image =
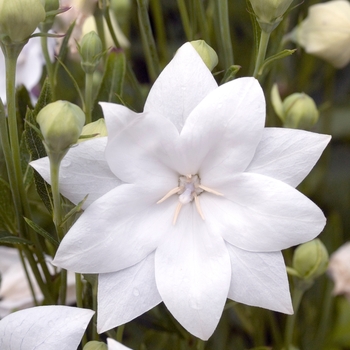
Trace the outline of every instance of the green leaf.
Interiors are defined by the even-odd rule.
[[[82,206],[86,200],[88,196],[87,194],[83,199],[83,200],[79,202],[76,206],[67,213],[63,219],[60,225],[61,227],[71,218],[77,214],[80,214],[78,213],[82,212]]]
[[[269,66],[275,61],[289,56],[293,54],[296,50],[297,49],[289,50],[286,49],[278,53],[267,58],[261,66],[259,71],[259,75],[261,75],[265,69]]]
[[[46,239],[56,247],[58,247],[59,243],[52,235],[38,225],[34,222],[29,219],[24,217],[24,219],[29,226],[37,233],[39,234]]]
[[[36,116],[40,111],[43,108],[48,104],[52,102],[52,92],[50,84],[48,79],[46,79],[41,90],[41,92],[38,100],[34,110],[34,116]]]
[[[7,244],[24,244],[31,245],[34,244],[30,241],[23,238],[18,237],[11,234],[7,232],[0,232],[0,243]]]
[[[10,186],[5,180],[0,177],[0,230],[5,230],[14,233],[15,227],[16,218],[15,213]]]
[[[221,82],[221,84],[223,84],[230,81],[234,79],[237,73],[241,68],[241,66],[237,65],[232,65],[227,69],[223,78]]]
[[[103,117],[102,110],[98,103],[102,101],[106,102],[119,103],[121,102],[121,98],[117,97],[122,95],[124,81],[126,68],[126,61],[124,52],[120,50],[112,50],[108,56],[106,62],[106,66],[100,87],[99,91],[97,95],[94,103],[93,116],[94,121],[99,119]]]

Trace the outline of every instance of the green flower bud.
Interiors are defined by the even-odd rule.
[[[40,127],[41,132],[43,136],[43,141],[48,154],[48,155],[52,154],[64,156],[69,149],[71,145],[76,144],[82,131],[83,126],[85,122],[85,114],[78,106],[66,101],[57,101],[49,104],[42,109],[37,116],[37,121]]]
[[[273,31],[278,25],[282,21],[284,13],[286,12],[293,0],[250,0],[252,7],[257,18],[257,20],[262,30],[269,33]]]
[[[50,12],[57,11],[59,8],[59,0],[41,0],[46,12]],[[54,14],[47,14],[46,18],[44,22],[40,24],[40,29],[44,32],[48,32],[52,27],[56,15]]]
[[[98,137],[102,137],[107,136],[107,130],[104,118],[101,118],[96,121],[88,124],[84,126],[82,131],[81,136],[85,136],[88,138],[83,138],[79,139],[79,143],[80,142],[93,138]]]
[[[316,105],[314,101],[311,97],[304,93],[294,93],[286,98],[282,103],[282,101],[279,94],[277,85],[275,83],[271,92],[271,96],[272,104],[277,115],[279,116],[283,123],[284,127],[292,128],[309,129],[317,122],[319,117],[319,113]]]
[[[94,341],[90,341],[84,346],[83,350],[108,350],[107,344],[103,343],[104,342]]]
[[[218,57],[216,53],[213,48],[212,48],[203,40],[195,40],[197,41],[192,41],[190,42],[202,59],[211,72],[218,63]]]
[[[297,247],[294,253],[293,260],[293,268],[297,273],[299,278],[310,280],[314,279],[318,277],[323,274],[326,270],[328,265],[329,258],[327,250],[323,243],[319,239],[315,239]]]
[[[20,43],[28,39],[28,38],[35,30],[38,26],[40,22],[44,21],[46,15],[45,10],[40,0],[0,0],[0,41],[7,40],[16,43]]]
[[[102,50],[102,43],[99,37],[96,32],[92,31],[86,34],[85,34],[81,41],[80,45],[78,45],[78,50],[82,59],[81,65],[85,73],[93,73],[95,70],[100,60],[103,53]]]

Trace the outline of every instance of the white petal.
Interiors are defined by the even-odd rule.
[[[88,197],[83,206],[83,210],[91,204],[91,203],[122,183],[110,170],[104,155],[107,142],[107,137],[103,137],[83,142],[71,148],[61,163],[60,172],[60,193],[77,205],[88,193]],[[50,183],[50,167],[48,157],[45,157],[29,163],[35,170],[39,172],[46,182]]]
[[[293,313],[287,275],[283,257],[281,252],[274,252],[260,253],[244,251],[227,243],[226,245],[229,253],[231,261],[232,277],[228,297],[234,301],[252,306],[256,306],[272,310],[289,314]]]
[[[74,350],[78,347],[86,327],[94,313],[92,310],[63,306],[40,306],[16,312],[9,315],[0,321],[0,348],[8,350],[34,350],[59,350],[63,349],[68,350]]]
[[[107,338],[107,340],[108,350],[132,350],[132,349],[127,347],[111,338]]]
[[[171,198],[160,204],[155,203],[165,193],[159,194],[131,185],[121,185],[90,205],[69,231],[62,241],[54,259],[54,264],[72,271],[84,273],[105,273],[114,272],[131,266],[142,260],[154,250],[172,225],[176,198]]]
[[[213,231],[220,233],[226,241],[242,249],[250,251],[278,251],[313,239],[321,232],[326,222],[325,218],[321,210],[305,196],[292,187],[272,178],[260,174],[245,173],[232,177],[231,182],[218,189],[226,197],[221,197],[205,193],[199,196],[206,221]]]
[[[162,72],[152,87],[148,96],[144,109],[145,112],[155,112],[169,119],[176,127],[180,132],[186,119],[196,105],[211,91],[218,87],[211,73],[202,60],[196,51],[190,43],[185,43],[177,52],[175,56]]]
[[[158,292],[155,280],[154,253],[152,253],[136,265],[114,273],[104,274],[99,274],[98,291],[98,314],[97,325],[99,333],[101,333],[130,321],[154,307],[161,302],[161,298]]]
[[[197,212],[193,203],[183,206],[177,221],[173,228],[167,235],[167,239],[157,248],[155,257],[156,269],[156,280],[158,289],[163,301],[171,313],[184,328],[201,339],[206,340],[212,335],[220,319],[226,300],[230,281],[231,271],[228,253],[222,238],[209,232],[205,223]]]
[[[258,146],[253,159],[246,170],[248,172],[256,173],[269,176],[295,187],[303,180],[315,165],[331,138],[329,135],[324,135],[301,130],[280,128],[264,128],[263,136]]]
[[[176,187],[178,183],[178,176],[176,165],[180,163],[181,155],[177,156],[178,150],[179,134],[174,125],[167,119],[154,113],[149,113],[137,114],[123,106],[109,103],[101,103],[105,118],[108,132],[108,144],[106,150],[106,157],[110,167],[117,177],[128,183],[137,183],[146,185],[147,187],[150,181],[162,183],[168,191],[172,188]]]
[[[216,184],[224,177],[245,170],[253,156],[262,134],[265,121],[265,101],[263,92],[257,80],[253,78],[240,78],[221,86],[206,96],[190,115],[181,133],[181,138],[186,144],[188,167],[190,173],[198,173],[204,185],[215,188]]]

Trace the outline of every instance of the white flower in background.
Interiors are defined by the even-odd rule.
[[[9,315],[0,321],[0,349],[13,350],[64,350],[76,350],[79,344],[87,326],[94,313],[92,310],[65,306],[64,306],[40,306],[16,312]]]
[[[131,349],[118,342],[111,338],[107,338],[108,350],[131,350]]]
[[[0,318],[4,317],[14,311],[30,307],[34,305],[31,291],[21,262],[19,257],[19,253],[17,249],[6,247],[0,247],[0,271],[1,275],[0,292]],[[67,304],[72,304],[76,301],[75,292],[75,276],[73,272],[68,272],[67,285]],[[28,263],[27,264],[28,272],[32,282],[34,291],[37,299],[40,303],[44,299],[42,294]],[[51,273],[55,270],[50,263],[48,266]],[[51,260],[51,258],[47,257],[46,258]]]
[[[350,300],[350,242],[348,242],[343,245],[335,252],[331,255],[328,268],[328,271],[335,284],[333,292],[334,295],[338,295],[343,294]]]
[[[346,0],[336,0],[310,6],[307,18],[290,33],[287,37],[304,48],[306,52],[325,60],[337,68],[342,68],[350,62],[350,3]]]
[[[287,313],[293,313],[286,272],[281,250],[309,240],[318,235],[325,225],[324,215],[319,208],[295,188],[311,170],[331,137],[304,131],[278,128],[265,128],[265,99],[259,83],[253,78],[241,78],[218,87],[213,77],[191,44],[187,43],[180,48],[174,58],[163,71],[151,89],[143,113],[138,114],[121,105],[101,103],[106,121],[109,139],[99,138],[81,143],[69,151],[62,165],[60,184],[64,196],[77,203],[88,193],[85,211],[62,241],[54,260],[55,264],[73,271],[99,273],[98,306],[98,330],[102,332],[131,320],[163,301],[171,313],[189,332],[202,339],[208,339],[217,326],[227,298],[243,303]],[[46,158],[31,163],[45,179],[49,180],[49,165]]]
[[[43,69],[45,62],[41,47],[40,38],[36,37],[29,40],[27,44],[24,47],[18,58],[17,64],[16,79],[16,87],[23,84],[29,92],[37,85],[41,77]],[[1,50],[0,51],[0,96],[4,104],[6,103],[6,84],[5,63],[5,59]],[[49,50],[53,58],[55,43],[55,39],[49,38]]]

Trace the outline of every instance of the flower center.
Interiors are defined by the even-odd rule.
[[[174,216],[173,223],[175,225],[182,206],[191,202],[194,200],[197,210],[202,219],[204,220],[204,216],[200,206],[200,204],[198,196],[204,191],[206,191],[217,195],[222,196],[222,194],[205,186],[201,184],[199,176],[196,174],[194,175],[190,174],[185,176],[183,175],[179,176],[178,186],[169,191],[166,195],[157,202],[157,204],[161,203],[174,194],[178,194],[179,203],[177,205]]]

